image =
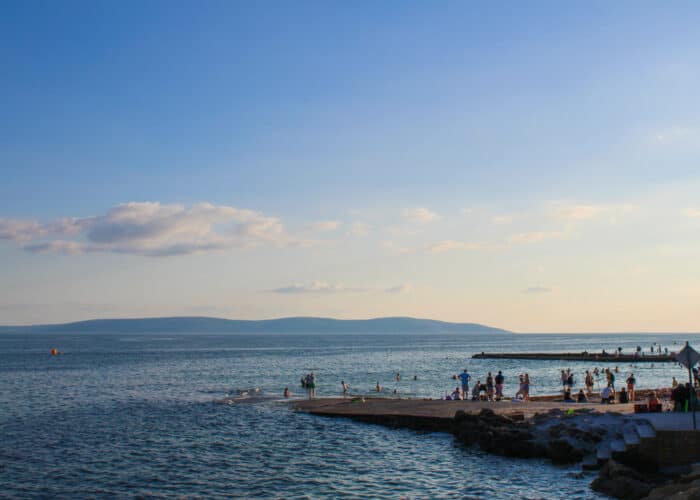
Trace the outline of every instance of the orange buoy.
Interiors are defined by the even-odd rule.
[[[58,355],[59,352],[58,351],[56,348],[52,348],[51,351],[51,355],[53,356]]]

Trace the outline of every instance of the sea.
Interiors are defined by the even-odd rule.
[[[506,459],[463,446],[450,435],[399,430],[342,419],[318,417],[294,411],[282,393],[287,386],[296,398],[306,397],[299,379],[313,369],[318,379],[317,397],[339,397],[343,380],[354,394],[373,395],[377,381],[384,387],[383,396],[409,398],[442,398],[458,384],[452,376],[467,368],[475,379],[503,370],[506,396],[516,391],[518,374],[528,372],[532,381],[531,395],[552,394],[560,390],[560,369],[571,368],[582,385],[584,369],[595,369],[595,364],[542,361],[470,359],[474,353],[508,351],[613,351],[619,347],[631,353],[640,345],[647,354],[653,345],[678,351],[686,341],[700,347],[700,335],[572,335],[348,334],[285,334],[125,333],[117,334],[0,334],[0,498],[404,498],[575,499],[602,498],[588,487],[594,477],[577,466],[555,466],[544,460]],[[674,363],[619,364],[617,379],[621,382],[633,371],[641,388],[669,387],[672,376],[687,381],[687,371]],[[62,353],[52,357],[53,347]],[[616,365],[599,363],[597,368]]]

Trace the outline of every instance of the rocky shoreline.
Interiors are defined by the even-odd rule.
[[[454,417],[362,412],[349,413],[315,412],[307,406],[299,409],[326,416],[351,418],[355,420],[397,428],[407,428],[422,432],[446,432],[454,435],[455,439],[466,446],[477,446],[485,452],[512,458],[545,458],[556,464],[582,463],[582,471],[598,469],[598,475],[591,483],[591,489],[616,498],[630,500],[668,498],[671,491],[675,498],[700,498],[700,468],[696,473],[688,466],[674,468],[662,467],[642,454],[633,446],[628,449],[623,445],[633,426],[640,426],[640,420],[632,419],[630,415],[611,411],[599,412],[592,408],[553,408],[548,411],[531,415],[515,411],[505,413],[486,408],[476,411],[456,410]],[[611,449],[605,447],[610,443],[620,443],[624,446]],[[607,454],[600,452],[607,449]]]

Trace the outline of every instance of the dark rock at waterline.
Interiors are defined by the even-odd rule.
[[[638,500],[644,498],[650,493],[654,486],[645,476],[630,467],[610,459],[601,469],[599,476],[591,484],[591,489],[622,500]]]
[[[507,457],[526,458],[547,457],[547,451],[545,447],[535,442],[531,425],[520,418],[513,419],[507,416],[497,414],[491,410],[485,409],[478,414],[471,414],[460,411],[455,414],[455,434],[459,440],[468,445],[477,445],[484,451]]]
[[[562,464],[575,463],[581,461],[586,453],[579,448],[576,448],[567,441],[563,439],[556,439],[548,442],[547,449],[547,456],[553,463]]]

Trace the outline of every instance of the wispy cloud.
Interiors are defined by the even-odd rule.
[[[512,222],[513,221],[513,217],[512,215],[502,214],[504,215],[499,215],[493,216],[490,221],[494,224],[508,224]]]
[[[90,248],[77,242],[61,240],[55,240],[47,242],[31,244],[27,244],[22,247],[24,250],[35,253],[53,253],[78,254]]]
[[[370,291],[368,288],[359,288],[347,287],[342,284],[331,284],[321,281],[315,281],[308,284],[297,284],[278,288],[271,290],[273,293],[284,294],[310,294],[308,293],[321,294],[350,293],[358,293]]]
[[[697,145],[697,141],[700,136],[700,129],[692,127],[682,126],[673,126],[659,131],[653,135],[652,142],[659,145],[686,144],[690,144]]]
[[[202,203],[188,207],[175,204],[161,204],[157,202],[131,202],[115,206],[103,215],[82,218],[62,219],[45,224],[33,221],[4,220],[0,222],[0,238],[25,243],[23,249],[33,252],[57,252],[73,254],[84,252],[108,252],[150,256],[162,256],[181,255],[238,247],[250,247],[264,244],[278,246],[292,246],[305,244],[303,240],[293,238],[286,233],[282,223],[278,218],[266,216],[256,211],[221,205]]]
[[[452,240],[444,240],[428,246],[427,250],[432,253],[436,254],[456,250],[473,251],[485,249],[487,247],[481,243],[467,242],[463,242]]]
[[[442,217],[434,212],[424,207],[417,207],[415,208],[407,209],[402,212],[402,217],[410,222],[427,223],[438,220]]]
[[[350,236],[359,237],[364,237],[368,236],[370,228],[369,224],[361,221],[357,221],[352,224],[350,229],[348,233]]]
[[[393,294],[406,294],[410,293],[414,290],[413,289],[412,285],[408,284],[403,284],[399,285],[387,288],[384,290],[386,293]]]
[[[308,229],[312,231],[323,232],[333,231],[338,229],[341,225],[341,221],[331,220],[327,220],[325,221],[319,221],[308,226]]]
[[[518,233],[509,237],[508,241],[513,244],[528,243],[537,243],[545,240],[558,239],[562,239],[567,237],[569,233],[565,231],[533,231],[535,232]]]
[[[638,208],[636,205],[630,204],[569,204],[560,202],[553,205],[553,214],[556,218],[573,221],[592,219],[603,215],[615,217],[632,213]]]
[[[47,228],[35,221],[30,220],[10,219],[0,219],[0,240],[20,241],[27,241],[44,235],[48,232]]]
[[[323,295],[353,293],[370,293],[407,294],[413,291],[412,285],[408,284],[402,284],[386,288],[368,287],[350,287],[343,284],[334,284],[322,281],[316,281],[306,284],[296,284],[278,288],[268,291],[277,294],[316,294]]]

